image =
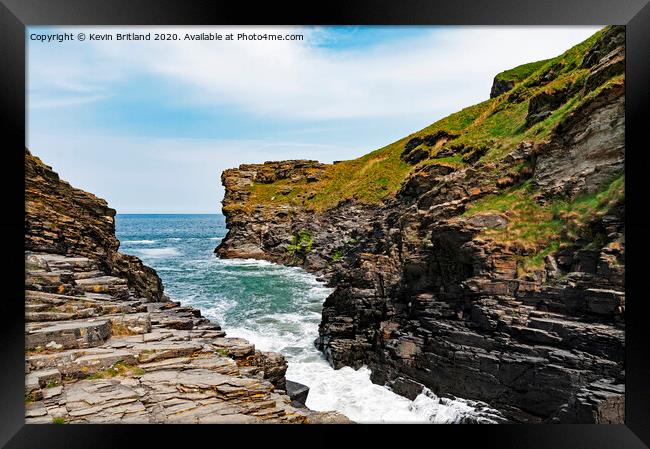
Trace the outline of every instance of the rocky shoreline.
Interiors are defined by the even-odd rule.
[[[397,190],[376,203],[343,197],[334,207],[319,208],[315,201],[334,190],[336,166],[301,160],[247,164],[223,172],[221,180],[227,191],[222,205],[229,233],[215,251],[219,257],[249,257],[300,266],[327,279],[336,290],[325,301],[317,344],[334,367],[369,365],[373,374],[372,380],[412,399],[426,387],[435,393],[483,401],[500,411],[511,422],[587,423],[624,423],[625,214],[622,177],[624,165],[624,27],[609,27],[568,68],[566,59],[551,60],[523,84],[493,88],[493,107],[475,120],[483,120],[505,108],[516,110],[523,101],[528,102],[520,128],[525,130],[558,116],[546,138],[523,140],[501,158],[482,157],[504,144],[492,139],[485,147],[454,144],[459,135],[446,130],[409,136],[397,143],[403,161],[413,166]],[[557,242],[547,248],[534,247],[526,239],[533,231],[545,236],[541,223],[554,230]]]
[[[118,252],[119,242],[115,236],[114,212],[104,201],[61,180],[55,172],[26,150],[25,327],[26,358],[25,423],[341,423],[350,421],[336,412],[314,412],[303,406],[307,395],[301,385],[285,381],[286,361],[281,354],[256,350],[254,345],[243,339],[227,337],[218,325],[201,316],[200,310],[183,306],[167,297],[157,274],[138,259]]]

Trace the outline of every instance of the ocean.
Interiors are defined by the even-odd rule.
[[[218,322],[230,337],[242,337],[255,344],[258,349],[275,351],[283,354],[289,363],[286,378],[310,386],[307,407],[316,410],[335,410],[360,423],[405,422],[454,423],[477,413],[469,401],[443,399],[426,390],[412,401],[370,381],[370,371],[366,366],[356,370],[349,367],[333,370],[313,344],[317,336],[323,302],[332,290],[326,287],[312,275],[298,267],[285,267],[264,261],[218,259],[212,252],[227,232],[224,216],[215,214],[187,215],[145,215],[117,214],[116,230],[122,252],[140,257],[146,264],[156,269],[164,284],[166,293],[174,300],[201,309],[203,315]]]

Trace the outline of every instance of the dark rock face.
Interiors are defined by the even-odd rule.
[[[491,86],[490,98],[494,98],[498,96],[511,90],[514,86],[516,82],[509,80],[505,80],[495,77],[492,87]]]
[[[414,165],[429,157],[430,153],[430,148],[438,147],[449,141],[454,139],[459,136],[452,133],[442,130],[421,137],[417,136],[410,139],[405,145],[400,157],[410,164]]]
[[[287,395],[291,398],[293,406],[299,407],[303,407],[305,406],[309,391],[309,387],[305,385],[295,382],[287,380],[286,383],[286,387]]]
[[[266,209],[260,207],[252,211],[238,209],[238,205],[245,203],[250,195],[249,187],[255,182],[267,183],[289,178],[294,179],[318,179],[325,165],[315,161],[302,160],[269,162],[262,164],[243,164],[237,169],[224,170],[220,179],[226,190],[223,205],[228,234],[221,244],[214,251],[221,257],[253,258],[262,259],[277,259],[286,254],[286,244],[291,240],[293,216],[293,211],[287,206],[270,207]]]
[[[248,188],[259,174],[280,169],[286,173],[292,173],[293,179],[306,179],[322,169],[322,164],[311,161],[286,161],[282,163],[270,162],[263,164],[245,164],[236,169],[224,170],[221,179],[226,189],[223,206],[228,232],[226,236],[214,251],[219,257],[230,258],[252,258],[272,261],[289,265],[301,266],[311,271],[334,276],[340,270],[371,240],[373,235],[371,219],[375,211],[374,207],[348,203],[341,204],[325,214],[310,213],[287,205],[270,203],[256,206],[252,211],[236,207],[246,200],[250,194]],[[313,239],[313,249],[305,252],[292,253],[287,249],[294,237],[301,233],[305,233]]]
[[[558,260],[547,260],[545,270],[529,281],[516,276],[516,258],[522,249],[475,238],[481,229],[503,227],[506,218],[496,215],[475,215],[468,219],[457,219],[458,212],[473,196],[493,192],[499,181],[490,178],[489,173],[504,171],[474,167],[443,175],[425,194],[409,186],[419,175],[406,182],[401,203],[408,201],[407,191],[416,193],[415,206],[401,211],[397,219],[384,221],[385,235],[391,236],[382,254],[362,255],[325,303],[318,344],[335,367],[369,365],[375,382],[397,386],[397,391],[412,398],[423,384],[437,394],[449,394],[486,401],[516,422],[622,422],[624,339],[624,211],[621,207],[612,209],[592,226],[608,237],[598,250],[571,248],[558,253]],[[566,119],[548,143],[538,147],[524,144],[504,160],[505,164],[537,157],[533,180],[543,192],[562,193],[570,197],[594,190],[622,171],[624,118],[622,89],[605,91]],[[391,217],[386,209],[376,215]]]
[[[439,396],[449,395],[486,402],[511,422],[590,423],[622,423],[624,418],[625,211],[622,202],[614,205],[585,225],[594,239],[580,239],[545,257],[541,267],[523,275],[518,272],[519,262],[528,252],[522,243],[485,238],[484,230],[504,229],[511,219],[508,213],[482,213],[463,217],[468,205],[487,195],[502,193],[505,188],[528,179],[539,202],[557,194],[569,200],[598,190],[624,171],[624,84],[615,84],[595,92],[573,112],[562,119],[548,139],[537,143],[525,141],[499,162],[485,162],[471,154],[484,154],[485,148],[448,147],[450,152],[468,155],[465,167],[454,168],[434,163],[413,169],[395,196],[374,207],[348,202],[321,214],[297,209],[289,211],[266,203],[254,205],[253,212],[223,208],[228,218],[229,233],[216,252],[227,257],[244,253],[282,263],[291,263],[324,275],[336,290],[325,300],[317,344],[334,367],[369,365],[373,382],[389,385],[397,393],[414,399],[426,387]],[[247,188],[231,190],[228,186],[243,186],[261,166],[247,166],[225,172],[222,178],[227,189],[225,206],[246,195]],[[286,243],[299,229],[308,229],[313,237],[313,251],[299,262],[286,256]],[[590,66],[590,77],[611,61],[611,51],[599,44],[588,53],[600,55]],[[536,114],[555,109],[564,98],[537,98],[532,107]],[[403,158],[428,145],[420,136],[406,142]],[[344,247],[343,257],[333,264],[335,251]]]
[[[613,26],[603,34],[603,36],[594,43],[583,59],[582,66],[584,68],[592,68],[607,58],[607,55],[619,48],[624,48],[625,44],[625,26]]]
[[[551,92],[543,92],[530,99],[528,113],[526,119],[526,126],[529,127],[536,123],[541,121],[550,116],[553,111],[563,104],[568,96],[567,89]]]
[[[130,285],[140,296],[154,300],[159,300],[163,294],[162,282],[153,269],[144,265],[137,257],[126,255],[118,252],[119,242],[115,236],[115,210],[109,207],[106,201],[82,190],[74,188],[68,183],[59,179],[58,174],[25,149],[26,200],[25,211],[25,250],[65,255],[75,255],[87,257],[98,262],[107,273],[128,279]]]
[[[623,170],[625,138],[624,131],[624,87],[620,86],[612,89],[605,89],[591,101],[569,115],[556,129],[549,143],[538,147],[537,163],[533,180],[537,187],[548,193],[566,194],[572,197],[583,191],[592,192],[605,182]]]

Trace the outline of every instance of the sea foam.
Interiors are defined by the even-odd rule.
[[[288,361],[287,378],[311,387],[306,405],[315,410],[336,410],[358,423],[390,423],[409,422],[432,423],[462,422],[474,416],[478,422],[491,422],[489,412],[485,414],[485,405],[459,399],[440,398],[426,389],[413,401],[396,394],[388,388],[370,382],[371,372],[367,367],[333,369],[314,345],[321,317],[323,302],[332,291],[312,275],[297,267],[287,267],[256,259],[218,259],[213,253],[216,237],[211,237],[226,230],[215,220],[207,233],[204,217],[188,217],[181,223],[175,218],[166,219],[154,218],[148,219],[123,217],[118,223],[118,230],[144,239],[127,241],[134,246],[126,246],[128,252],[144,257],[146,262],[156,269],[163,280],[166,292],[174,299],[188,305],[200,308],[205,316],[218,322],[230,337],[242,337],[255,344],[257,349],[281,352]],[[174,247],[145,247],[156,240],[145,240],[148,236],[171,235],[182,231],[183,239],[174,242]]]
[[[161,248],[144,248],[135,250],[135,252],[147,257],[154,258],[175,256],[180,254],[179,249],[172,247],[165,247]]]

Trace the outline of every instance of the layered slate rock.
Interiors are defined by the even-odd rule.
[[[338,414],[313,412],[303,407],[295,408],[285,390],[286,360],[280,354],[261,352],[252,344],[240,338],[227,338],[218,325],[201,316],[200,311],[169,300],[154,302],[140,297],[132,290],[91,293],[85,285],[106,285],[106,275],[98,273],[92,260],[84,257],[62,257],[50,254],[28,252],[26,256],[27,263],[26,302],[26,423],[242,423],[269,422],[303,423],[316,422],[346,422],[345,418]],[[44,272],[59,280],[71,265],[85,283],[73,279],[47,284],[59,290],[68,290],[66,295],[44,291],[38,279]]]
[[[160,301],[163,294],[162,282],[154,270],[146,266],[136,257],[118,252],[120,242],[115,236],[115,210],[109,207],[106,201],[92,194],[76,188],[59,178],[58,174],[25,148],[25,250],[43,252],[56,256],[82,256],[89,259],[108,275],[122,278],[142,297]]]
[[[286,361],[281,354],[260,351],[246,340],[227,337],[219,325],[202,316],[200,310],[184,306],[162,294],[162,284],[155,272],[136,258],[117,252],[119,244],[114,234],[114,212],[105,202],[64,182],[48,167],[26,151],[27,183],[25,277],[25,344],[26,348],[25,417],[27,423],[331,423],[350,422],[336,412],[315,412],[303,407],[294,407],[286,391]]]
[[[624,28],[612,26],[589,46],[575,67],[581,73],[559,90],[553,83],[564,68],[562,61],[536,63],[531,70],[540,70],[523,84],[496,88],[495,108],[527,101],[519,125],[524,133],[563,109],[572,106],[569,113],[559,117],[544,139],[524,140],[498,158],[483,158],[489,151],[500,150],[500,143],[457,144],[457,138],[423,161],[417,161],[396,192],[376,205],[347,200],[322,212],[251,198],[254,174],[263,164],[228,170],[221,176],[226,189],[224,206],[229,232],[216,251],[221,257],[254,257],[300,266],[318,274],[336,289],[325,301],[317,345],[335,368],[370,366],[373,382],[390,386],[396,392],[412,399],[427,389],[439,396],[450,395],[489,403],[512,422],[617,423],[624,422],[625,212],[622,194],[604,202],[604,194],[624,173],[624,81],[621,76]],[[519,209],[530,207],[551,208],[576,201],[593,202],[599,211],[582,222],[575,211],[563,216],[557,246],[537,253],[524,241],[517,240]],[[520,193],[529,202],[470,213],[476,204]],[[426,131],[406,140],[397,156],[410,165],[409,155],[419,149],[431,151],[422,138]],[[303,248],[311,249],[298,254],[301,231],[306,231]],[[541,86],[534,97],[522,85]],[[579,92],[575,105],[565,103]],[[549,212],[548,222],[561,219]],[[449,164],[449,157],[465,163]]]

